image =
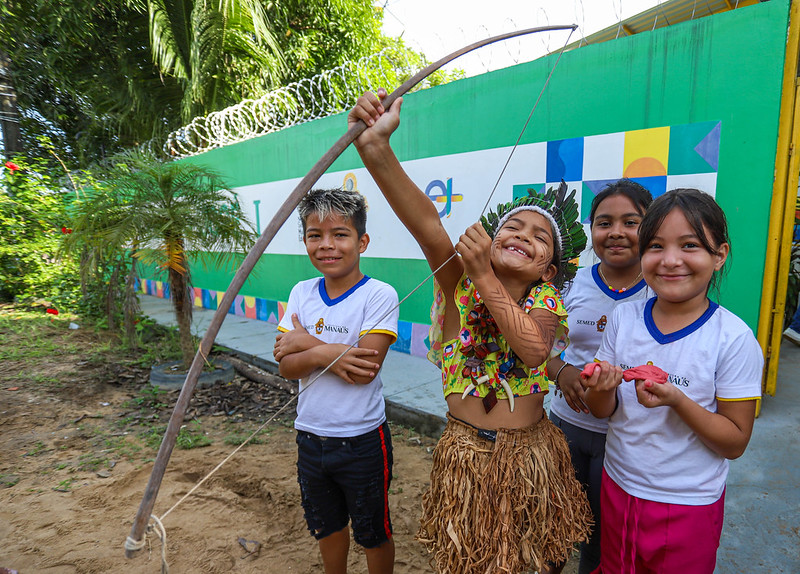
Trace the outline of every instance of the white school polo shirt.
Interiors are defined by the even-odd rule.
[[[596,357],[626,369],[650,362],[668,373],[668,384],[673,384],[705,409],[716,413],[718,400],[750,400],[760,397],[763,358],[760,347],[749,327],[733,313],[713,302],[702,316],[692,324],[677,332],[665,335],[658,330],[652,318],[652,308],[656,299],[621,304],[615,309]],[[606,444],[605,471],[629,495],[653,501],[689,505],[708,505],[718,500],[723,491],[728,471],[728,460],[709,449],[670,407],[647,408],[638,403],[634,383],[623,381],[617,389],[618,406],[610,417]]]
[[[308,332],[326,343],[352,345],[367,331],[390,334],[396,340],[399,309],[396,291],[386,283],[365,276],[362,280],[345,293],[335,299],[330,299],[326,293],[324,278],[316,278],[300,282],[291,291],[285,312],[278,329],[283,332],[293,329],[291,315],[296,312],[301,323]],[[346,437],[357,436],[373,430],[385,421],[385,411],[380,372],[368,385],[349,384],[330,371],[317,378],[323,369],[318,369],[300,381],[295,428],[321,436],[332,437]]]
[[[623,302],[643,299],[653,295],[643,280],[624,292],[612,291],[601,278],[598,271],[599,263],[589,267],[580,268],[573,280],[565,290],[563,297],[568,314],[568,320],[570,344],[564,352],[564,360],[580,369],[594,360],[602,339],[604,330],[616,306]],[[569,406],[561,391],[555,390],[550,403],[550,410],[563,420],[571,424],[590,431],[604,434],[607,430],[607,418],[598,419],[589,413],[581,412],[577,413]]]

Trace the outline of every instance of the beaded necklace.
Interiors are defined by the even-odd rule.
[[[642,272],[639,273],[632,283],[620,289],[614,289],[609,283],[605,277],[602,271],[602,267],[598,264],[598,271],[601,278],[606,285],[610,290],[619,292],[620,293],[624,292],[636,285],[641,280],[642,276]]]

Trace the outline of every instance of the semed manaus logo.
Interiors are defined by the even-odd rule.
[[[603,332],[607,324],[607,315],[602,315],[597,321],[577,319],[576,322],[578,324],[590,326],[595,326],[598,332]]]
[[[317,335],[323,334],[323,331],[332,332],[343,334],[348,334],[349,330],[347,326],[333,325],[326,325],[323,318],[320,318],[314,325],[314,330]]]

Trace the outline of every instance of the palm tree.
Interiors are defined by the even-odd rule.
[[[275,86],[282,80],[285,72],[285,61],[280,47],[275,37],[273,25],[259,0],[222,0],[218,2],[202,2],[198,0],[148,0],[150,43],[154,61],[163,74],[177,78],[183,85],[182,117],[186,124],[196,116],[221,109],[241,100],[243,94],[251,93],[254,82],[263,86]],[[142,0],[127,0],[132,4],[138,4]]]
[[[67,240],[67,249],[89,244],[94,255],[105,256],[111,251],[130,250],[132,257],[166,270],[179,333],[183,364],[188,370],[195,353],[191,334],[192,300],[189,294],[191,275],[187,253],[191,250],[202,264],[223,265],[238,254],[248,251],[256,239],[256,234],[244,215],[236,196],[217,173],[206,167],[188,162],[163,161],[149,154],[133,152],[115,158],[105,178],[105,185],[98,186],[83,199],[76,202],[73,232]]]

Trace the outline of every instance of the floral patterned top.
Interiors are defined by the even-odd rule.
[[[475,387],[466,394],[482,398],[494,390],[498,399],[508,398],[500,380],[507,382],[515,397],[548,391],[548,380],[545,373],[545,364],[534,367],[527,366],[515,354],[499,331],[495,322],[469,278],[463,275],[455,291],[455,300],[459,312],[461,329],[458,338],[445,342],[441,341],[444,318],[445,302],[443,293],[438,283],[434,281],[434,301],[431,309],[430,346],[428,359],[441,368],[444,396],[454,393],[462,394],[471,384]],[[527,314],[532,309],[545,309],[557,315],[559,320],[553,347],[548,359],[560,354],[568,345],[567,313],[558,290],[553,284],[546,282],[533,286],[525,301],[524,310]]]

